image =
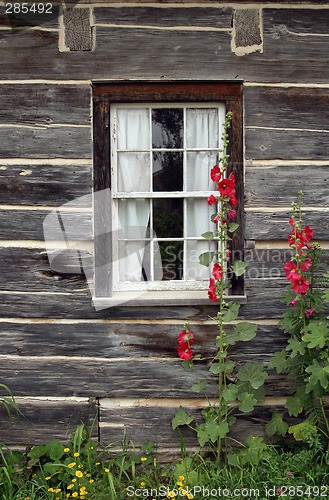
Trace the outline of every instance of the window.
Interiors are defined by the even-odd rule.
[[[198,257],[202,252],[215,250],[219,242],[206,240],[200,235],[211,229],[213,208],[208,206],[206,199],[216,189],[209,176],[211,167],[217,163],[226,111],[231,111],[233,116],[230,132],[230,170],[235,172],[237,187],[239,228],[234,235],[231,244],[232,258],[243,258],[243,216],[242,109],[242,86],[236,83],[230,84],[211,82],[119,82],[93,85],[94,121],[94,193],[95,259],[95,302],[112,304],[129,301],[133,304],[154,303],[173,304],[195,302],[208,302],[206,291],[209,283],[210,269],[200,265]],[[232,295],[243,295],[243,281],[241,277],[232,283]]]

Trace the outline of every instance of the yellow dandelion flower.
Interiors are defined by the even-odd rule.
[[[72,479],[72,483],[74,483],[78,480],[75,478],[74,478]]]
[[[64,452],[67,453],[71,452],[70,451],[70,448],[66,447],[65,449],[64,447]]]
[[[140,485],[142,487],[146,486],[145,485],[145,482],[141,482]]]
[[[188,491],[184,489],[182,489],[181,492],[182,495],[185,496],[188,494]]]
[[[168,494],[168,498],[175,498],[176,497],[176,493],[173,491],[169,491]]]
[[[178,481],[177,484],[178,486],[182,487],[183,486],[183,482],[182,481]]]
[[[73,488],[74,488],[74,484],[72,482],[71,484],[67,486],[68,491],[69,490]]]
[[[75,452],[73,456],[75,457],[79,457],[80,455],[80,453],[76,452]]]
[[[49,489],[48,487],[48,492],[54,492],[54,490],[51,486]]]
[[[184,481],[185,479],[185,478],[182,474],[180,477],[179,475],[179,479],[180,481]]]
[[[74,497],[74,498],[78,497],[78,493],[77,492],[73,492],[75,493],[72,493],[72,497]]]
[[[46,482],[47,481],[51,479],[51,476],[46,476],[48,477],[45,477]]]
[[[100,465],[100,462],[96,462],[95,464],[96,466]]]
[[[89,482],[91,485],[94,481],[94,479],[90,479]]]
[[[107,468],[104,469],[105,473],[109,473],[111,471]]]
[[[57,488],[55,491],[56,494],[61,492],[61,489]]]
[[[25,500],[30,500],[30,497],[28,496],[23,499]]]
[[[86,473],[86,477],[90,478],[89,477],[92,475],[90,473]]]
[[[80,467],[80,469],[84,467],[84,465],[83,464],[79,464],[78,467],[79,469]]]
[[[72,463],[68,464],[68,467],[71,468],[75,467],[76,463],[77,462],[70,462]]]
[[[192,500],[194,497],[195,496],[191,493],[188,493],[187,498],[190,500]]]
[[[143,462],[147,461],[147,457],[141,457],[141,462]]]
[[[66,494],[66,498],[68,498],[72,495],[69,493],[68,493]]]
[[[79,470],[77,471],[76,471],[75,475],[80,478],[83,477],[83,473]]]

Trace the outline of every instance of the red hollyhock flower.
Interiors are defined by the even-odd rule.
[[[303,233],[304,240],[307,242],[309,242],[312,238],[314,234],[313,230],[309,227],[311,226],[305,226]]]
[[[303,232],[294,232],[294,233],[288,236],[288,245],[296,248],[297,246],[298,250],[301,250],[305,245],[306,240],[305,240]]]
[[[220,220],[220,216],[218,215],[216,215],[213,220],[214,223],[218,223]]]
[[[212,206],[217,200],[215,196],[214,195],[210,195],[207,200],[209,206]]]
[[[182,342],[184,343],[179,344],[177,351],[180,358],[184,360],[189,360],[191,359],[193,354],[192,351],[187,342]]]
[[[232,219],[236,217],[236,210],[232,209],[228,211],[228,217]]]
[[[308,256],[302,263],[301,262],[299,266],[301,270],[301,271],[305,272],[306,271],[310,268],[311,264],[311,260]]]
[[[297,267],[295,263],[291,262],[287,262],[284,266],[284,271],[285,269],[287,279],[289,280],[298,279],[299,277],[299,275]]]
[[[194,343],[194,337],[193,333],[188,330],[184,330],[180,332],[180,333],[177,340],[178,342],[178,344],[186,343],[190,344],[190,345]]]
[[[289,305],[292,307],[293,307],[297,304],[298,300],[297,298],[294,298],[290,303]]]
[[[315,311],[312,309],[308,309],[305,311],[306,317],[310,318],[311,317],[315,314]]]
[[[235,196],[235,191],[234,189],[234,193],[231,194],[229,201],[229,203],[231,206],[233,208],[237,206],[238,202],[237,198]]]
[[[234,175],[235,174],[231,173],[228,179],[224,179],[218,183],[218,189],[221,195],[225,197],[226,196],[230,197],[235,195],[235,180]]]
[[[304,277],[301,276],[296,279],[292,279],[292,289],[295,293],[300,294],[305,294],[309,288],[310,285],[309,284]]]
[[[221,279],[223,275],[223,271],[222,266],[221,266],[217,263],[215,263],[212,271],[212,275],[216,280],[220,280]]]
[[[215,280],[212,278],[210,278],[208,293],[208,295],[209,299],[213,302],[216,302],[217,300],[216,289],[215,284]]]
[[[214,183],[215,182],[219,182],[221,178],[221,171],[218,165],[215,165],[211,170],[210,176]]]

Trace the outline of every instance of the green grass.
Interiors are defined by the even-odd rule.
[[[63,444],[56,440],[44,445],[39,445],[24,453],[2,449],[0,453],[0,500],[62,500],[66,498],[84,500],[112,500],[174,498],[194,499],[199,500],[224,498],[265,499],[282,497],[286,499],[299,498],[323,498],[329,495],[329,453],[321,449],[304,445],[285,452],[281,447],[267,446],[256,464],[246,463],[239,465],[218,464],[214,461],[197,454],[184,457],[170,464],[158,464],[153,443],[145,443],[139,451],[125,444],[121,453],[112,454],[110,450],[99,450],[96,443],[89,439],[85,428],[80,425],[69,443]]]

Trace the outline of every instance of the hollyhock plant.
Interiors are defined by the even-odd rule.
[[[320,270],[324,263],[321,258],[323,252],[318,244],[312,241],[314,234],[313,230],[309,225],[303,226],[302,200],[304,192],[300,191],[298,195],[298,201],[292,203],[292,213],[289,221],[291,232],[288,237],[288,244],[294,251],[290,261],[285,263],[284,268],[289,284],[286,296],[288,307],[279,323],[279,327],[286,333],[290,335],[286,348],[276,353],[269,363],[269,368],[275,368],[279,374],[285,373],[294,383],[291,387],[291,393],[287,398],[285,406],[290,418],[294,417],[298,418],[297,425],[285,423],[280,415],[280,429],[285,428],[288,433],[293,435],[296,440],[302,439],[309,443],[314,443],[316,438],[329,450],[329,420],[324,400],[329,396],[329,319],[327,315],[325,302],[329,301],[329,293],[321,291],[324,287],[328,287],[329,273],[320,276]],[[269,430],[273,429],[273,420],[266,426]],[[274,418],[278,423],[278,414]]]
[[[232,261],[234,254],[228,247],[232,239],[230,235],[235,232],[239,224],[232,221],[237,215],[235,208],[238,204],[236,180],[233,172],[228,172],[229,167],[227,150],[228,144],[228,135],[227,131],[230,125],[231,113],[227,113],[225,125],[225,131],[222,137],[223,145],[222,155],[218,163],[210,171],[210,179],[216,183],[217,192],[207,197],[208,206],[216,206],[217,212],[211,216],[211,220],[215,225],[214,231],[208,231],[202,235],[212,246],[215,251],[205,252],[199,256],[200,264],[210,267],[209,274],[208,299],[219,307],[215,320],[217,326],[216,345],[217,353],[212,357],[209,366],[210,374],[217,377],[216,384],[216,393],[217,399],[214,404],[205,392],[209,407],[202,410],[203,423],[190,425],[194,418],[189,416],[182,407],[172,421],[172,425],[174,429],[182,425],[187,425],[196,432],[201,447],[207,444],[214,453],[217,461],[221,462],[222,448],[222,442],[227,447],[229,428],[235,419],[232,413],[234,409],[238,408],[240,412],[251,412],[258,399],[264,398],[263,385],[266,375],[262,362],[249,362],[235,367],[235,362],[229,359],[228,347],[233,345],[240,340],[246,341],[252,339],[256,334],[257,326],[247,322],[236,323],[228,330],[226,325],[237,318],[239,310],[239,304],[232,300],[228,300],[228,290],[231,286],[227,276],[232,273],[239,277],[245,272],[246,264],[239,260]],[[191,346],[194,337],[185,324],[185,330],[179,334],[178,354],[183,360],[188,362],[186,366],[193,369],[198,381],[192,386],[192,390],[199,393],[204,391],[207,381],[200,378],[193,362],[203,360],[192,354]],[[229,374],[235,370],[236,383],[229,383]]]

